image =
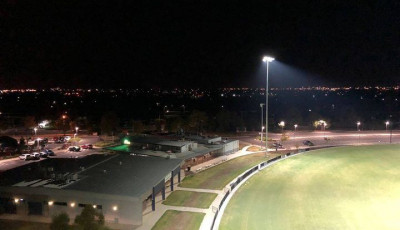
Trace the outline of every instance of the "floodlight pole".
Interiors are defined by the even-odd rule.
[[[260,104],[261,110],[261,135],[260,144],[260,148],[262,148],[263,131],[263,108],[264,104],[262,103]]]
[[[265,89],[266,93],[266,123],[265,127],[266,131],[265,138],[266,139],[265,146],[266,148],[265,153],[266,157],[268,153],[268,87],[269,71],[269,61],[267,61],[267,67],[266,84],[266,91]]]

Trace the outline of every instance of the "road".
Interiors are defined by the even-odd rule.
[[[381,130],[379,131],[297,131],[295,134],[292,130],[285,133],[289,136],[289,140],[282,142],[280,141],[281,133],[269,133],[269,138],[271,138],[275,141],[281,142],[286,149],[295,149],[297,144],[301,147],[305,146],[301,143],[305,140],[309,140],[315,144],[315,146],[330,146],[349,145],[353,145],[382,144],[386,144],[390,143],[390,135],[392,138],[392,143],[400,143],[400,130],[393,131],[391,135],[389,131]],[[249,135],[236,137],[244,144],[260,145],[261,143],[260,140],[255,139],[260,135],[256,132]],[[261,144],[265,146],[265,141]],[[329,140],[325,140],[326,137]]]
[[[52,141],[50,141],[50,142],[46,147],[47,149],[51,149],[55,152],[55,156],[51,156],[50,158],[71,158],[82,157],[93,154],[100,154],[100,149],[96,149],[96,148],[89,150],[90,149],[84,150],[83,149],[79,152],[71,152],[66,149],[60,150],[59,148],[63,145],[61,144],[56,144]],[[42,160],[46,159],[42,158],[38,160],[31,160],[27,161],[21,160],[18,158],[11,158],[13,159],[0,160],[0,172],[8,170],[17,167],[35,162]],[[81,139],[78,145],[89,144],[93,144],[99,140],[97,136],[93,136],[83,135],[78,137],[82,138]],[[43,138],[46,136],[38,136],[38,137]]]

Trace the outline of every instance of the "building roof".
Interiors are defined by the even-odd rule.
[[[151,191],[152,187],[154,186],[166,177],[173,170],[177,167],[180,167],[182,160],[174,159],[169,159],[153,157],[136,156],[121,154],[82,172],[78,174],[81,179],[63,188],[69,190],[75,190],[89,192],[102,193],[114,195],[120,195],[136,197],[141,197]]]
[[[181,147],[189,144],[193,142],[189,141],[173,140],[167,140],[152,136],[130,136],[126,138],[128,138],[130,142],[134,143],[147,144],[153,144],[160,145],[177,147]]]

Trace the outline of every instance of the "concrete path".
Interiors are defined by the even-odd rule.
[[[136,229],[139,230],[150,230],[161,217],[165,211],[170,210],[184,211],[193,212],[205,213],[206,214],[202,222],[200,229],[205,229],[209,230],[211,224],[214,217],[214,211],[216,206],[217,208],[225,193],[224,190],[199,189],[197,188],[187,188],[179,187],[176,182],[174,189],[176,190],[180,190],[197,192],[216,193],[217,196],[208,209],[195,208],[191,207],[186,207],[166,205],[162,204],[161,195],[156,196],[156,210],[154,211],[151,210],[151,205],[147,205],[145,210],[143,213],[142,225]],[[193,171],[202,168],[206,169],[206,166],[210,165],[214,166],[224,162],[235,158],[253,153],[253,152],[239,150],[239,151],[231,155],[218,157],[211,160],[192,167]],[[166,199],[171,193],[169,187],[166,192]]]

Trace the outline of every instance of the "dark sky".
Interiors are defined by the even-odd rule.
[[[396,0],[358,1],[284,1],[219,1],[185,0],[161,1],[151,0],[141,1],[133,0],[122,3],[118,1],[30,1],[6,0],[0,3],[1,38],[0,47],[0,87],[122,87],[126,88],[147,87],[243,87],[262,87],[265,83],[261,60],[263,54],[273,54],[280,61],[271,64],[271,86],[295,86],[319,84],[330,85],[391,85],[400,83],[400,2]],[[301,77],[295,75],[302,70]]]

